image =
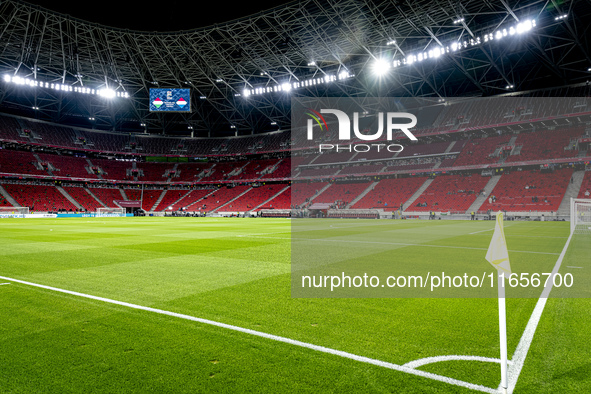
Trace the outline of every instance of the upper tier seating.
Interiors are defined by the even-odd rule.
[[[43,175],[48,176],[48,172],[44,169],[38,169],[34,163],[38,163],[38,161],[31,152],[19,151],[15,151],[0,149],[0,173],[22,174],[35,175]]]
[[[54,175],[61,177],[96,178],[98,177],[93,173],[89,173],[86,169],[89,165],[85,158],[68,156],[63,156],[52,154],[38,153],[39,158],[44,162],[50,163],[56,169],[52,170]]]
[[[499,136],[494,136],[486,138],[472,140],[467,142],[458,156],[453,166],[464,166],[488,163],[494,163],[499,161],[499,157],[495,157],[491,156],[495,151],[497,147],[508,143],[511,139],[511,135],[503,135]]]
[[[519,134],[514,145],[522,145],[520,153],[516,155],[512,155],[507,158],[506,162],[541,160],[574,157],[578,156],[578,150],[564,150],[569,144],[571,139],[579,137],[583,134],[583,127],[574,127],[569,129],[553,130],[545,130]]]

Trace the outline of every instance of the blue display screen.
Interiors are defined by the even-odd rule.
[[[150,98],[149,109],[153,112],[191,112],[190,97],[190,89],[178,88],[150,88]]]

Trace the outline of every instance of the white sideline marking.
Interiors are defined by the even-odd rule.
[[[339,242],[350,243],[373,244],[387,245],[406,246],[419,246],[441,248],[476,250],[488,251],[488,248],[482,248],[468,247],[445,245],[436,245],[416,243],[404,243],[388,242],[370,241],[366,241],[343,239],[322,239],[283,237],[252,236],[255,238],[261,238],[283,240],[296,240],[322,242]],[[509,252],[518,253],[543,254],[546,255],[559,255],[559,253],[515,250],[509,250]],[[245,237],[249,235],[241,235]]]
[[[415,369],[424,365],[438,362],[451,361],[475,361],[496,363],[500,364],[501,360],[496,358],[491,358],[478,356],[460,355],[449,355],[445,356],[441,356],[429,357],[416,360],[407,363],[402,366]],[[508,365],[512,363],[511,361],[508,361]]]
[[[474,234],[478,234],[478,233],[490,231],[494,230],[494,228],[490,228],[492,229],[488,229],[474,232],[468,234],[470,234],[470,235]]]
[[[0,279],[8,280],[18,283],[76,296],[95,300],[139,310],[156,313],[169,316],[227,329],[301,347],[337,356],[373,365],[430,379],[470,389],[493,394],[498,394],[498,390],[483,386],[411,368],[350,353],[279,336],[210,320],[164,310],[124,302],[77,292],[53,287],[1,276]]]
[[[507,374],[508,376],[508,394],[513,393],[526,358],[529,349],[546,303],[553,286],[553,281],[548,281],[547,285],[544,289],[536,305],[512,358],[513,363],[509,366]],[[572,238],[572,233],[568,238],[564,247],[554,267],[552,273],[553,277],[559,270],[568,247]],[[499,390],[501,389],[499,384]]]

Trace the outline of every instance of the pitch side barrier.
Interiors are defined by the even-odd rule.
[[[290,213],[292,217],[300,218],[304,217],[308,218],[359,219],[385,219],[418,220],[495,220],[496,216],[494,213],[490,213],[477,212],[473,215],[465,212],[435,212],[431,214],[427,211],[405,211],[401,212],[397,210],[391,211],[386,211],[382,209],[340,209],[336,210],[330,209],[323,214],[319,214],[315,211],[307,210],[295,210]],[[510,221],[570,221],[569,216],[560,215],[550,212],[505,212],[505,220]],[[269,217],[274,217],[270,215],[263,215]]]

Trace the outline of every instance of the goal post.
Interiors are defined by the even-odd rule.
[[[102,208],[97,208],[96,212],[95,217],[125,217],[126,215],[126,209],[124,208],[104,208],[100,207]]]
[[[579,199],[571,198],[570,215],[570,224],[571,234],[591,234],[591,199]]]
[[[23,218],[26,216],[25,215],[29,214],[29,208],[27,207],[0,207],[0,218]]]

